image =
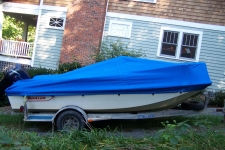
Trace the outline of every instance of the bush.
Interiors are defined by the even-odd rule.
[[[59,74],[74,70],[82,67],[80,63],[76,62],[72,62],[74,63],[68,63],[60,64],[58,69],[57,72]]]
[[[32,79],[34,76],[41,75],[56,74],[60,74],[70,71],[80,68],[81,68],[81,66],[78,62],[74,62],[72,63],[68,63],[60,64],[58,68],[58,70],[55,70],[43,68],[42,67],[38,68],[33,68],[27,69],[27,71]]]
[[[136,57],[140,57],[144,55],[139,51],[141,50],[136,51],[138,50],[128,50],[128,49],[127,45],[123,44],[120,40],[116,40],[118,41],[116,42],[111,41],[107,39],[103,41],[100,49],[100,52],[95,55],[94,56],[95,61],[98,62],[113,58],[120,56],[125,56]]]
[[[0,95],[0,107],[9,105],[9,102],[7,96],[3,95]],[[4,76],[3,72],[0,72],[0,78],[1,80]]]
[[[31,78],[33,78],[35,76],[40,75],[55,74],[56,74],[56,70],[48,69],[40,67],[41,68],[33,68],[27,69],[27,71]]]
[[[215,99],[214,100],[210,100],[209,102],[209,106],[224,107],[225,93],[225,91],[223,90],[219,90],[221,91],[217,91],[215,94]]]
[[[1,95],[0,98],[0,107],[9,106],[10,104],[7,96],[5,95]]]

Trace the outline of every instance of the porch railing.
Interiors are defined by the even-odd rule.
[[[0,54],[2,55],[18,57],[29,58],[31,58],[33,53],[33,47],[34,43],[25,42],[9,40],[0,39]]]

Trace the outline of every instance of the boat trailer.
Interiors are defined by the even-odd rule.
[[[207,108],[207,107],[209,100],[215,98],[215,94],[212,92],[208,92],[204,94],[205,98],[204,109],[199,111],[193,110],[176,109],[170,109],[161,111],[151,112],[126,113],[87,113],[80,108],[76,106],[69,105],[67,106],[62,108],[55,113],[30,113],[26,103],[27,103],[27,99],[25,96],[24,101],[24,106],[22,109],[24,113],[24,121],[31,122],[51,122],[52,124],[52,130],[53,132],[55,127],[59,130],[65,130],[78,129],[80,130],[85,127],[85,125],[90,128],[92,128],[91,127],[89,123],[96,121],[109,120],[117,119],[115,120],[137,120],[142,119],[163,118],[167,117],[184,116],[209,115],[213,113],[216,113],[216,110],[212,108]]]
[[[31,122],[52,122],[52,131],[54,131],[55,126],[59,130],[81,129],[85,127],[85,125],[91,129],[89,123],[96,121],[119,119],[144,119],[159,118],[179,116],[188,116],[205,115],[215,113],[215,109],[207,108],[209,100],[215,97],[215,94],[212,92],[204,93],[205,98],[204,109],[199,111],[191,110],[186,110],[179,108],[160,111],[139,112],[133,113],[87,113],[81,108],[76,106],[70,105],[63,107],[56,112],[48,113],[36,113],[30,112],[27,103],[28,99],[25,95],[24,99],[24,103],[20,110],[24,113],[24,121]],[[15,82],[22,79],[29,79],[30,77],[24,68],[20,65],[16,64],[16,69],[9,69],[2,80],[0,86],[0,93],[4,93],[5,89],[11,85]],[[224,123],[225,121],[225,107],[224,110]]]

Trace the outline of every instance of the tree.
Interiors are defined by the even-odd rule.
[[[22,39],[23,32],[24,28],[24,22],[18,20],[9,16],[10,15],[4,15],[3,27],[2,32],[2,37],[7,40],[15,40]],[[34,27],[30,25],[29,24],[28,31],[28,42],[32,42],[34,41],[35,33],[35,27]]]

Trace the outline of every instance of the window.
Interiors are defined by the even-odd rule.
[[[131,34],[132,24],[131,22],[126,22],[120,21],[110,20],[108,35],[111,36],[115,36],[119,37],[130,38]]]
[[[55,16],[49,16],[47,20],[46,26],[47,28],[60,29],[64,29],[65,25],[65,23],[66,17],[63,17],[59,16],[61,17]]]
[[[144,2],[155,3],[158,1],[156,0],[132,0],[135,1],[139,1]]]
[[[157,56],[161,57],[165,57],[169,58],[185,60],[194,61],[198,61],[199,59],[200,50],[202,37],[202,31],[185,30],[181,29],[170,28],[162,27],[160,35],[160,37],[158,49]]]

